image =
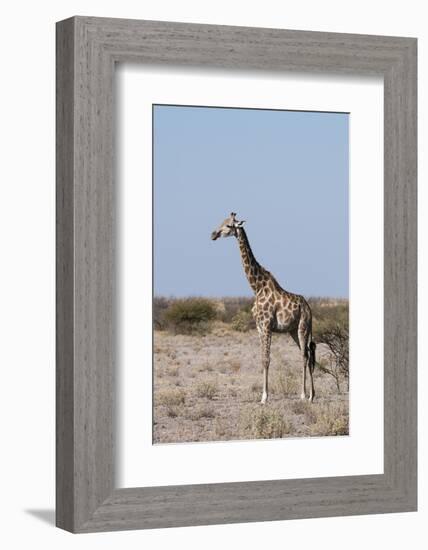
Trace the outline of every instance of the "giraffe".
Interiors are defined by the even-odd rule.
[[[255,301],[252,309],[252,313],[255,320],[260,339],[263,374],[263,390],[261,404],[265,404],[268,399],[268,374],[270,362],[270,352],[272,332],[289,333],[301,351],[302,357],[302,389],[301,398],[306,400],[306,372],[309,371],[310,383],[309,399],[311,403],[315,396],[313,377],[313,372],[315,364],[315,344],[312,338],[312,313],[309,305],[303,296],[291,293],[283,289],[276,280],[273,275],[258,263],[252,251],[245,231],[243,227],[244,221],[236,220],[236,213],[232,212],[211,235],[211,240],[216,240],[220,237],[236,237],[239,247],[243,267],[249,283],[255,295]]]

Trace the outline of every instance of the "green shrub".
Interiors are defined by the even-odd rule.
[[[349,310],[349,304],[347,300],[340,300],[317,298],[309,298],[308,302],[311,308],[315,326],[319,323],[332,322],[340,324],[338,325],[348,324]]]
[[[153,300],[153,325],[156,330],[163,330],[165,327],[165,313],[169,306],[169,302],[167,298],[163,297],[155,297]]]
[[[252,306],[254,302],[254,298],[250,297],[225,297],[221,299],[222,307],[222,311],[219,311],[218,318],[225,323],[230,323],[235,315],[239,312],[243,310],[247,311],[251,311]]]
[[[251,313],[251,311],[245,310],[241,310],[235,314],[231,321],[231,325],[234,330],[241,332],[246,332],[255,327],[255,322]]]
[[[211,323],[216,317],[216,309],[214,304],[209,300],[201,298],[189,298],[174,301],[167,310],[164,315],[168,328],[176,334],[189,334],[209,332]]]
[[[349,306],[347,301],[343,300],[334,302],[320,299],[311,299],[309,302],[312,310],[313,318],[313,336],[316,342],[325,344],[329,350],[327,360],[317,362],[317,367],[323,372],[333,377],[335,381],[338,393],[341,389],[341,382],[344,380],[349,387]]]
[[[343,378],[349,387],[349,329],[348,320],[338,320],[326,319],[316,325],[316,329],[313,334],[316,341],[325,344],[328,349],[328,361],[319,361],[317,365],[321,371],[332,376],[335,381],[338,394],[341,390],[341,381]]]

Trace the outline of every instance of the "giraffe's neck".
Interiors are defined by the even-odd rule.
[[[259,289],[262,276],[265,272],[264,268],[257,262],[252,251],[245,231],[242,227],[237,230],[237,236],[241,257],[242,263],[246,276],[253,291],[256,293]]]

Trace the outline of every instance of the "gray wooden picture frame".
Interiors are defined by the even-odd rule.
[[[416,281],[417,259],[416,222],[417,108],[417,41],[413,38],[345,34],[82,17],[74,17],[57,23],[57,240],[56,501],[56,526],[74,532],[83,532],[277,520],[346,515],[412,511],[417,509],[417,348]],[[384,473],[376,475],[118,489],[114,484],[115,452],[115,218],[114,145],[114,71],[116,62],[201,66],[257,71],[311,71],[384,76],[384,90]]]

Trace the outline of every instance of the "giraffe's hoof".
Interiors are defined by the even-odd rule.
[[[260,404],[264,405],[265,403],[266,405],[267,399],[267,395],[265,394],[263,394]]]
[[[305,393],[302,393],[300,397],[302,401],[303,400],[306,400],[307,397]]]

